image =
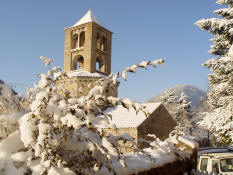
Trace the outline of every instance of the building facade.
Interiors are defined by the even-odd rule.
[[[115,126],[115,128],[107,128],[101,125],[96,127],[102,128],[105,133],[115,135],[117,136],[126,133],[132,137],[137,145],[141,148],[145,148],[149,146],[146,142],[140,142],[140,139],[153,140],[153,138],[147,136],[151,134],[162,140],[164,140],[169,137],[169,133],[173,130],[176,125],[176,123],[172,117],[163,105],[162,103],[145,103],[143,105],[150,114],[147,118],[144,113],[140,111],[137,115],[133,108],[128,110],[121,105],[119,105],[115,108],[112,108],[112,110],[108,110],[107,114],[110,114],[112,118],[110,124]],[[135,147],[129,142],[125,142],[122,141],[118,142],[119,150],[123,153],[127,153],[133,151]]]

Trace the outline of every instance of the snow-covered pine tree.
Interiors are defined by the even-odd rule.
[[[160,98],[162,103],[163,103],[168,110],[169,112],[177,123],[178,124],[185,130],[185,132],[190,134],[193,127],[192,124],[191,120],[193,113],[191,103],[191,101],[188,101],[187,97],[182,91],[179,99],[172,88],[168,88],[170,89],[165,90],[165,94]]]
[[[182,90],[180,98],[178,101],[178,109],[177,116],[178,122],[179,120],[182,125],[181,126],[185,128],[187,133],[191,134],[192,132],[193,127],[192,122],[192,118],[193,114],[192,107],[191,103],[193,102],[189,101],[188,101],[187,97]]]
[[[217,56],[205,62],[203,65],[210,69],[211,73],[208,77],[210,86],[210,90],[208,93],[208,103],[211,108],[211,112],[207,113],[205,118],[200,124],[205,128],[211,131],[217,138],[219,142],[226,143],[233,143],[233,44],[233,0],[218,0],[216,4],[225,5],[226,7],[214,11],[214,13],[220,16],[220,18],[216,18],[202,19],[194,23],[198,26],[203,30],[206,30],[215,36],[211,39],[212,43],[210,53]]]

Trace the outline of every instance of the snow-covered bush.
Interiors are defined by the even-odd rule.
[[[196,23],[200,28],[209,32],[215,36],[211,39],[212,43],[210,53],[219,57],[209,59],[206,63],[202,64],[211,70],[210,71],[213,73],[208,76],[210,86],[210,90],[208,93],[208,103],[212,109],[210,113],[206,113],[206,116],[202,122],[200,122],[200,125],[214,133],[219,142],[228,143],[233,143],[233,77],[233,37],[233,0],[218,0],[217,3],[222,5],[226,5],[226,8],[222,8],[213,12],[222,18],[216,18],[202,19],[196,22]]]
[[[97,81],[97,85],[90,91],[88,95],[78,98],[73,98],[66,92],[64,97],[58,93],[65,90],[54,85],[54,80],[58,78],[66,77],[66,73],[59,70],[59,67],[54,67],[45,74],[39,74],[40,79],[37,85],[35,83],[33,88],[28,88],[28,100],[30,111],[24,114],[21,117],[17,116],[13,122],[5,127],[17,125],[11,129],[10,135],[6,134],[0,144],[0,174],[5,175],[14,174],[21,175],[25,174],[40,175],[44,174],[53,175],[91,174],[123,174],[118,172],[119,168],[124,170],[127,166],[125,161],[126,157],[120,154],[115,143],[119,140],[124,140],[129,141],[135,144],[132,138],[127,135],[116,136],[110,135],[104,135],[103,130],[94,126],[97,124],[103,124],[109,127],[115,127],[109,124],[109,119],[110,121],[112,116],[104,115],[102,107],[114,106],[120,104],[126,108],[133,108],[137,112],[142,111],[145,115],[149,115],[144,106],[138,103],[134,102],[127,98],[107,97],[104,93],[106,89],[111,87],[116,84],[117,80],[120,76],[118,72],[114,75],[112,74]],[[162,59],[151,62],[149,61],[144,61],[131,67],[125,69],[121,76],[125,81],[127,72],[135,73],[137,68],[146,68],[150,65],[155,66],[164,62]],[[95,114],[101,113],[106,117],[100,118]],[[43,57],[46,66],[48,63],[47,58]],[[141,151],[136,148],[135,151]]]

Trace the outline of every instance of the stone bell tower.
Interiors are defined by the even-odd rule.
[[[111,50],[112,36],[112,32],[102,26],[99,22],[94,15],[90,9],[79,21],[72,26],[65,29],[65,36],[64,59],[64,70],[67,74],[68,78],[59,79],[55,83],[60,86],[69,91],[73,96],[78,97],[88,94],[89,90],[95,85],[96,80],[105,77],[111,73]],[[107,95],[117,96],[118,85],[112,89],[110,89]]]
[[[111,73],[111,52],[112,32],[100,25],[99,21],[95,17],[90,9],[78,22],[71,27],[65,29],[65,39],[64,62],[64,70],[67,72],[79,69],[85,70],[91,73],[98,72],[107,75]]]

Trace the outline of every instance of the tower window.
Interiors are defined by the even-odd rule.
[[[99,55],[96,59],[96,71],[103,72],[105,72],[105,58],[103,57],[99,57]]]
[[[100,49],[101,47],[101,39],[99,33],[97,36],[97,49]]]
[[[78,48],[78,34],[76,34],[72,36],[72,40],[71,43],[72,41],[71,45],[72,50],[73,49]]]
[[[84,65],[84,60],[82,56],[80,55],[75,56],[72,60],[72,70],[82,69]]]
[[[106,39],[103,35],[101,38],[101,49],[102,51],[106,51],[107,50],[106,45],[107,47],[106,40]]]
[[[79,42],[79,47],[83,47],[85,42],[85,32],[84,31],[80,33],[80,42],[79,40],[80,44]]]

